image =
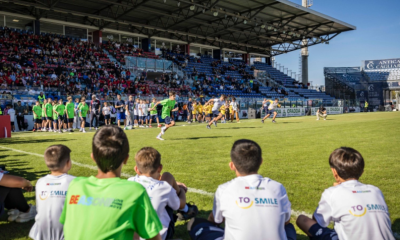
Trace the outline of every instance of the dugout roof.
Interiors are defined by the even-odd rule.
[[[286,0],[0,0],[2,11],[32,16],[38,19],[65,21],[93,26],[99,29],[113,29],[147,36],[177,40],[194,44],[199,44],[253,53],[263,54],[272,56],[300,49],[305,42],[309,46],[322,43],[327,43],[339,34],[346,31],[355,30],[355,26],[349,24],[302,6]]]

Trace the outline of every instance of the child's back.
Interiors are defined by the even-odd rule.
[[[322,195],[319,205],[314,214],[316,221],[323,227],[327,227],[332,220],[335,223],[334,228],[340,239],[394,239],[391,230],[391,222],[387,206],[382,193],[379,188],[371,185],[367,185],[355,180],[343,182],[339,185],[326,189]]]
[[[48,175],[39,179],[36,184],[36,207],[38,213],[35,218],[35,222],[29,234],[32,239],[45,239],[60,240],[64,239],[63,226],[59,221],[60,216],[62,212],[69,184],[75,177],[67,174],[63,174],[58,176]]]

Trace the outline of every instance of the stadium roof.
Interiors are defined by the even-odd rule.
[[[138,34],[149,37],[171,39],[194,44],[198,44],[272,56],[300,49],[305,42],[309,46],[328,42],[339,34],[346,31],[355,30],[356,27],[341,21],[286,0],[0,0],[3,11],[32,16],[37,19],[56,20],[88,25],[101,29],[111,29]],[[302,40],[307,38],[307,42]]]

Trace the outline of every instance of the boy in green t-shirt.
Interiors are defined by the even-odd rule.
[[[64,124],[64,131],[65,133],[66,127],[64,121],[65,110],[65,106],[62,99],[60,99],[58,103],[59,103],[56,108],[56,110],[58,117],[59,130],[57,131],[60,133],[62,133],[61,129]]]
[[[52,131],[53,112],[52,98],[48,98],[47,103],[45,106],[45,114],[46,120],[45,129],[48,125],[49,131]]]
[[[42,121],[42,125],[41,123],[42,128],[41,131],[46,131],[46,119],[45,114],[46,110],[45,105],[47,104],[47,100],[45,98],[43,101],[43,104],[41,105],[42,111],[41,117]]]
[[[68,124],[68,130],[69,132],[73,132],[72,127],[73,127],[74,117],[74,111],[75,105],[72,101],[72,97],[70,96],[67,97],[68,102],[66,104],[66,108],[65,113],[66,121]]]
[[[156,119],[158,129],[160,127],[159,120],[157,114],[157,110],[158,109],[154,108],[156,103],[156,98],[153,98],[151,103],[150,104],[149,109],[154,109],[150,111],[150,118],[149,127],[152,127],[152,123],[153,119]]]
[[[37,99],[36,104],[36,105],[32,107],[32,111],[34,116],[34,127],[32,131],[34,132],[41,129],[41,124],[42,108],[40,107],[40,103]]]
[[[161,240],[159,233],[162,229],[162,225],[155,211],[144,187],[138,183],[125,180],[120,178],[122,166],[126,164],[129,158],[129,143],[125,133],[122,129],[115,126],[105,126],[95,133],[92,142],[92,152],[91,157],[96,163],[98,167],[98,172],[96,176],[86,177],[78,177],[71,181],[68,189],[63,211],[60,218],[60,222],[64,225],[64,236],[66,240],[95,239],[107,239],[132,240],[136,232],[141,238],[155,240]]]
[[[58,116],[58,112],[56,111],[58,104],[56,100],[54,100],[52,104],[53,106],[53,120],[54,132],[57,132]]]
[[[162,114],[161,118],[165,120],[165,126],[161,128],[161,132],[157,137],[157,139],[162,140],[164,140],[161,136],[171,127],[175,125],[175,121],[171,118],[171,113],[172,111],[176,111],[180,108],[176,107],[175,109],[175,103],[176,103],[175,99],[176,97],[175,92],[170,92],[169,94],[169,98],[156,103],[151,109],[148,110],[152,111],[155,110],[158,104],[160,104],[163,106],[162,110]]]
[[[84,99],[82,99],[80,105],[78,107],[79,116],[81,121],[81,127],[79,131],[83,132],[83,133],[87,132],[85,130],[85,126],[87,113],[89,109],[89,108]]]

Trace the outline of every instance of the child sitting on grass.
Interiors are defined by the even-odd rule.
[[[136,163],[135,170],[137,175],[128,179],[130,181],[134,181],[140,183],[145,187],[154,208],[161,221],[163,228],[160,232],[160,234],[163,240],[173,238],[176,218],[173,213],[174,210],[178,210],[177,218],[180,220],[187,220],[196,216],[198,212],[197,206],[186,203],[186,194],[187,189],[185,185],[176,181],[173,175],[168,172],[161,173],[162,169],[161,158],[161,154],[156,149],[149,147],[144,147],[135,156]]]
[[[299,216],[296,222],[299,228],[303,231],[313,240],[361,239],[362,240],[367,239],[376,240],[380,239],[391,240],[395,239],[391,230],[391,222],[387,206],[382,193],[379,188],[372,185],[364,184],[358,181],[364,170],[364,160],[361,154],[354,149],[346,147],[342,147],[333,151],[329,158],[329,164],[335,180],[334,186],[327,189],[323,192],[318,206],[313,215],[313,219],[303,215]],[[334,222],[334,230],[327,228],[330,222]]]
[[[44,159],[47,166],[51,173],[39,179],[36,184],[36,206],[37,214],[35,218],[35,222],[29,234],[30,238],[38,240],[45,239],[60,240],[64,240],[63,226],[59,221],[64,205],[65,199],[69,184],[75,177],[67,174],[72,164],[70,158],[70,154],[71,150],[67,147],[63,145],[54,145],[47,148],[44,154]]]
[[[64,226],[64,231],[65,239],[69,240],[110,239],[121,239],[132,240],[135,232],[142,238],[154,240],[161,240],[159,233],[162,229],[161,223],[157,215],[143,186],[135,182],[128,181],[120,178],[121,174],[122,166],[126,164],[129,158],[129,143],[125,133],[121,128],[114,126],[105,126],[95,133],[92,143],[92,152],[91,157],[98,167],[98,172],[96,176],[75,178],[70,184],[60,221]]]

